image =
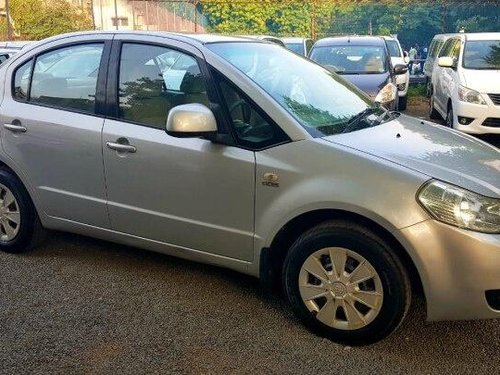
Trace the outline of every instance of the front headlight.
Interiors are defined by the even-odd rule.
[[[382,103],[382,104],[394,101],[396,98],[397,92],[397,88],[393,83],[389,83],[386,85],[380,90],[375,99],[375,102]]]
[[[434,181],[423,186],[418,195],[418,200],[422,205],[435,219],[458,227],[485,233],[500,233],[500,199],[491,198],[477,194],[461,188],[438,181]]]
[[[465,102],[469,103],[482,105],[486,105],[485,101],[482,97],[480,93],[474,90],[465,87],[459,84],[458,89],[458,94],[459,100]]]

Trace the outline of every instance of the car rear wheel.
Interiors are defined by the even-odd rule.
[[[436,109],[435,110],[434,101],[434,96],[432,93],[430,96],[429,104],[430,108],[429,115],[430,119],[432,119],[436,120],[440,118],[440,116]]]
[[[407,95],[404,96],[399,98],[398,109],[399,111],[403,111],[406,110],[407,106]]]
[[[448,108],[447,114],[445,122],[446,126],[450,128],[454,128],[454,124],[453,117],[454,119],[453,108],[451,104],[450,104]]]
[[[403,267],[389,246],[375,234],[359,225],[343,221],[331,221],[320,225],[304,233],[292,246],[285,260],[283,279],[285,293],[296,315],[313,331],[336,342],[351,345],[365,345],[381,340],[397,329],[407,313],[411,299],[411,285]]]
[[[35,209],[27,191],[17,177],[7,170],[0,168],[0,251],[12,253],[20,253],[30,249],[42,239],[43,232]]]

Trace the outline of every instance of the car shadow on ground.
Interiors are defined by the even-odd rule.
[[[145,277],[161,279],[156,281],[161,284],[167,274],[168,281],[174,283],[179,279],[176,287],[190,289],[192,285],[203,285],[209,289],[205,295],[219,295],[229,291],[235,299],[260,301],[271,316],[276,315],[287,322],[275,327],[279,330],[286,326],[292,326],[300,332],[300,336],[313,341],[318,339],[301,326],[299,321],[290,313],[284,298],[279,292],[265,293],[261,290],[257,279],[226,269],[185,260],[161,254],[71,234],[51,232],[49,238],[42,247],[22,256],[41,259],[56,259],[65,263],[80,265],[87,263],[92,264],[97,270],[101,269],[107,272],[126,273],[130,272],[139,276],[138,283]],[[390,337],[372,346],[352,349],[372,353],[378,356],[384,356],[385,360],[392,359],[397,362],[403,345],[407,351],[405,355],[408,361],[420,361],[424,359],[446,354],[446,362],[463,361],[463,351],[476,350],[476,358],[486,361],[495,359],[500,348],[492,339],[500,334],[498,321],[469,321],[426,323],[425,318],[425,304],[422,297],[417,297],[402,327]],[[186,275],[189,275],[190,283],[186,283]],[[185,294],[181,289],[180,294]]]

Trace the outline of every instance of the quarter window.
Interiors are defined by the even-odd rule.
[[[103,50],[103,43],[67,47],[41,55],[36,60],[31,87],[30,101],[42,104],[63,108],[74,109],[85,112],[94,112],[97,81],[98,73]]]
[[[15,99],[24,101],[28,99],[29,82],[31,77],[31,73],[33,60],[29,60],[29,61],[25,63],[16,70],[14,82],[14,92],[13,94]]]
[[[119,79],[119,118],[162,129],[165,127],[168,114],[173,107],[184,104],[197,103],[209,106],[209,101],[205,81],[195,58],[178,51],[158,46],[127,43],[122,45]]]

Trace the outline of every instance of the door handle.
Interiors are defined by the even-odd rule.
[[[106,142],[107,147],[111,149],[119,152],[134,153],[138,150],[137,149],[135,146],[127,144],[116,143],[110,142]]]
[[[5,123],[4,126],[4,128],[13,132],[19,132],[23,133],[27,131],[27,129],[26,127],[19,124],[11,124]]]

